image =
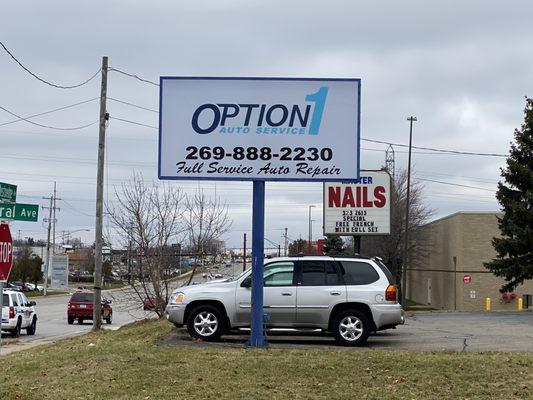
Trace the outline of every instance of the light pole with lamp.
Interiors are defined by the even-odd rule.
[[[82,232],[82,231],[86,232],[90,232],[90,229],[84,228],[86,229],[80,229],[69,231],[62,231],[63,240],[63,244],[65,244],[65,235],[67,239],[67,245],[70,238],[71,234],[78,232]]]
[[[410,121],[410,135],[409,140],[408,163],[407,177],[406,198],[405,223],[404,250],[403,255],[401,285],[401,305],[405,308],[407,281],[408,244],[409,222],[410,193],[410,184],[411,162],[412,136],[413,122],[417,121],[416,117],[411,116],[406,120]]]

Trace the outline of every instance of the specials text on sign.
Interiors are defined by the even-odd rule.
[[[354,181],[359,176],[360,79],[224,78],[200,78],[160,77],[159,162],[159,179],[261,180]]]
[[[324,185],[324,234],[361,236],[368,235],[385,235],[390,234],[390,175],[384,171],[361,171],[361,176],[359,182],[354,184],[334,183],[328,183]]]

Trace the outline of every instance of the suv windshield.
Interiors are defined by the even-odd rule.
[[[73,302],[93,302],[93,294],[91,293],[76,293],[74,294],[73,294],[70,301]]]

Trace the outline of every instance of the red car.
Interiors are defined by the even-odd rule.
[[[77,319],[78,323],[82,324],[84,320],[93,320],[93,307],[94,293],[90,292],[83,292],[79,291],[72,295],[67,306],[67,318],[68,324],[73,324],[74,320]],[[102,317],[108,324],[112,324],[112,309],[110,305],[111,301],[110,300],[102,299]]]
[[[147,297],[145,297],[143,301],[143,310],[147,311],[148,310],[153,310],[156,308],[156,304],[157,302],[155,297],[151,296]],[[166,307],[166,303],[162,298],[159,305],[162,310]]]

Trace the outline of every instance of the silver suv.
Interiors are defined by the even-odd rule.
[[[304,257],[277,258],[267,261],[264,266],[264,312],[269,315],[268,328],[322,329],[333,333],[338,344],[349,346],[364,344],[371,332],[390,328],[403,323],[403,311],[397,300],[397,290],[391,273],[379,259],[362,257],[336,258],[325,256],[308,256]],[[191,336],[208,341],[218,340],[225,330],[249,327],[251,319],[251,270],[247,270],[237,277],[193,286],[181,287],[173,292],[165,312],[167,319],[178,327],[185,326]]]

